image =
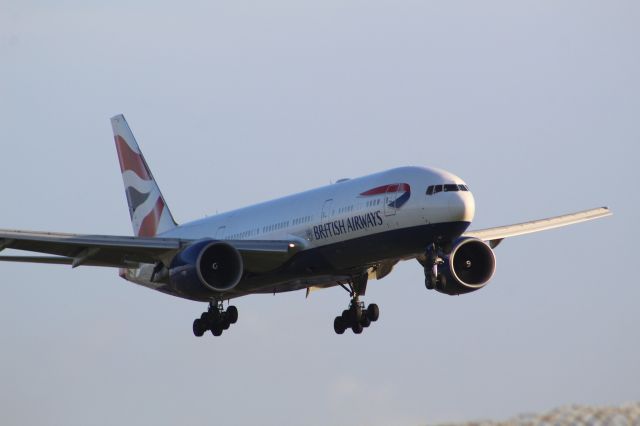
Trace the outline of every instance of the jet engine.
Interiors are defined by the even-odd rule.
[[[492,249],[484,242],[475,238],[463,238],[455,242],[450,254],[443,256],[444,263],[439,266],[437,283],[435,289],[440,292],[451,295],[458,295],[475,291],[485,286],[487,282],[491,279],[495,271],[496,263],[495,256]]]
[[[206,294],[219,293],[231,290],[239,283],[244,270],[242,257],[236,248],[223,241],[203,240],[190,245],[176,255],[172,261],[169,269],[170,285],[179,291],[193,296]]]

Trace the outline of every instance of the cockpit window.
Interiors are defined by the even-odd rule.
[[[444,184],[442,185],[431,185],[427,188],[426,193],[428,195],[432,195],[436,194],[440,192],[450,192],[465,191],[469,191],[468,185],[458,184]]]

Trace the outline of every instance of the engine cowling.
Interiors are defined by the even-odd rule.
[[[236,248],[223,241],[203,240],[189,246],[177,254],[172,261],[169,271],[170,283],[176,290],[193,295],[211,294],[213,292],[219,293],[231,290],[240,282],[244,269],[242,257]]]
[[[444,263],[439,269],[439,273],[443,275],[444,279],[437,285],[436,290],[442,293],[453,295],[468,293],[484,287],[494,274],[496,266],[496,260],[492,249],[484,241],[474,238],[464,238],[456,241],[449,255],[444,257]]]

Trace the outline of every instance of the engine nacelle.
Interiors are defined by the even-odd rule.
[[[223,241],[203,240],[189,246],[177,254],[172,261],[169,271],[170,283],[176,290],[192,295],[198,295],[224,292],[233,289],[240,281],[244,270],[242,258],[237,249]]]
[[[451,295],[457,295],[472,292],[484,287],[494,274],[496,266],[495,256],[492,249],[484,242],[475,238],[464,238],[456,241],[450,254],[444,257],[444,264],[440,266],[439,272],[444,278],[439,283],[435,289],[440,292]]]

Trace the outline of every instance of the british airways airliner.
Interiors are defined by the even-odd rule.
[[[48,256],[0,256],[0,260],[37,263],[96,266],[119,268],[120,276],[126,280],[173,296],[208,303],[208,310],[193,322],[193,335],[202,336],[207,330],[217,337],[238,320],[238,308],[228,305],[230,299],[257,293],[274,293],[342,286],[350,296],[350,304],[333,322],[335,332],[342,335],[348,328],[358,335],[380,317],[377,304],[365,305],[360,299],[366,292],[368,280],[385,278],[399,261],[416,259],[424,269],[426,288],[449,295],[459,295],[483,288],[494,274],[496,263],[493,249],[505,238],[544,230],[608,216],[612,213],[605,207],[540,220],[481,230],[467,231],[475,212],[474,198],[467,184],[457,176],[443,170],[423,167],[401,167],[354,179],[341,179],[334,184],[180,225],[176,223],[124,117],[118,114],[111,120],[134,236],[85,235],[7,230],[0,230],[0,251],[7,248],[35,252]]]

